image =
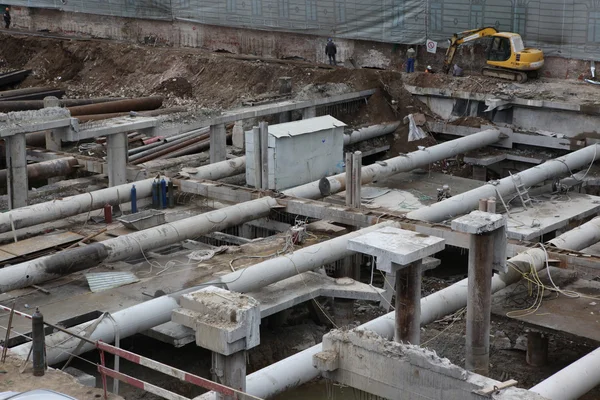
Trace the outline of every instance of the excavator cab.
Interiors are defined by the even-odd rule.
[[[521,37],[519,34],[507,32],[498,32],[494,27],[487,27],[485,28],[471,30],[455,34],[451,37],[444,64],[443,70],[446,74],[453,64],[454,57],[458,46],[465,42],[477,40],[486,37],[491,38],[491,42],[487,52],[487,65],[482,68],[482,74],[485,76],[491,76],[521,82],[525,82],[528,77],[537,77],[538,71],[544,64],[543,50],[530,48],[525,48]]]
[[[496,62],[501,62],[508,61],[510,58],[512,53],[511,49],[511,45],[508,38],[497,36],[493,38],[487,54],[487,61]]]

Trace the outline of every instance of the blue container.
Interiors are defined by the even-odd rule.
[[[163,177],[160,182],[161,194],[162,201],[161,204],[163,209],[166,209],[168,205],[167,200],[167,184]]]
[[[156,209],[160,208],[159,207],[159,195],[160,197],[159,188],[159,182],[155,180],[152,184],[152,207]]]
[[[131,192],[131,213],[136,213],[138,212],[137,205],[137,191],[135,185],[132,185]]]

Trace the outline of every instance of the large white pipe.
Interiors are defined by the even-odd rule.
[[[499,130],[490,129],[444,143],[379,162],[362,168],[361,177],[362,184],[367,184],[401,172],[405,172],[451,157],[493,144],[501,139],[502,134]],[[333,176],[283,191],[285,195],[303,198],[315,199],[339,192],[346,188],[345,173]]]
[[[208,233],[221,230],[260,218],[268,216],[272,207],[278,204],[276,200],[270,197],[265,197],[187,218],[82,247],[64,251],[54,254],[0,269],[0,293],[40,283],[67,274],[85,269],[103,262],[112,262],[125,259],[137,255],[142,251],[148,251],[188,239],[194,239]]]
[[[344,144],[345,146],[353,144],[358,142],[367,140],[375,138],[381,136],[393,133],[397,129],[400,124],[400,121],[393,122],[380,124],[365,127],[355,130],[348,134],[344,134]]]
[[[240,157],[210,164],[196,168],[196,172],[190,174],[190,177],[197,179],[217,180],[228,177],[244,173],[246,168],[246,156]]]
[[[262,398],[267,398],[308,382],[318,377],[319,371],[313,367],[312,356],[322,350],[323,345],[319,344],[251,374],[247,377],[246,386],[246,393]],[[426,325],[466,306],[468,290],[468,280],[465,279],[448,287],[421,299],[421,325]],[[510,259],[513,264],[523,271],[529,271],[530,265],[534,265],[537,271],[546,266],[546,255],[542,249],[531,249]],[[361,325],[360,328],[371,330],[388,339],[392,339],[394,335],[395,319],[395,313],[392,312]],[[521,278],[520,274],[510,268],[508,273],[494,276],[492,282],[492,291],[496,292],[517,281]],[[203,399],[211,398],[202,396]]]
[[[152,183],[154,179],[147,179],[127,184],[120,185],[87,193],[61,199],[19,208],[0,214],[0,233],[6,232],[11,230],[11,220],[16,230],[22,228],[52,221],[62,219],[101,208],[108,204],[115,205],[130,201],[132,185],[136,186],[137,198],[141,199],[151,195]]]
[[[477,207],[480,198],[484,198],[501,196],[506,199],[510,195],[516,192],[515,181],[510,176],[493,183],[489,183],[475,189],[471,190],[434,204],[409,212],[406,216],[411,219],[432,222],[439,222],[455,216],[468,213]],[[588,166],[600,157],[599,145],[595,144],[559,158],[551,160],[516,174],[514,177],[519,176],[523,185],[529,187],[565,174],[570,174],[573,170]]]
[[[584,249],[600,241],[600,217],[597,217],[578,227],[564,233],[549,241],[548,243],[558,248],[576,251]]]
[[[554,400],[576,400],[600,384],[600,347],[580,359],[559,371],[533,387],[529,390],[541,395],[546,398]]]
[[[162,296],[116,312],[112,315],[117,324],[107,320],[101,321],[90,338],[110,343],[114,340],[115,324],[118,328],[121,339],[144,331],[156,326],[170,321],[172,311],[178,307],[178,298],[182,295],[209,285],[224,285],[232,290],[243,292],[254,290],[258,285],[263,286],[322,266],[336,261],[352,253],[346,249],[348,239],[352,238],[394,223],[384,222],[334,239],[334,243],[325,242],[299,249],[290,254],[260,263],[239,272],[226,275],[215,281],[210,282],[166,296]],[[48,364],[53,364],[63,361],[69,358],[70,353],[80,354],[93,349],[91,345],[84,345],[82,349],[76,349],[80,341],[67,334],[60,332],[46,336]],[[24,344],[11,348],[11,352],[24,358],[28,356],[30,344]],[[80,332],[96,321],[90,321],[72,328],[74,332]],[[260,271],[269,268],[274,269],[267,274]],[[261,281],[256,278],[246,278],[253,275],[260,277]],[[239,205],[246,208],[250,202]],[[218,229],[220,228],[219,220],[215,219]]]

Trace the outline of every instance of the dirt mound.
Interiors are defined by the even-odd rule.
[[[193,94],[192,86],[188,80],[184,78],[180,77],[170,79],[166,80],[160,83],[154,90],[157,93],[164,93],[168,97],[172,96],[182,98],[191,98]]]

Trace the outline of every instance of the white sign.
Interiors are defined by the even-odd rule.
[[[437,42],[427,39],[426,43],[427,51],[427,52],[436,54],[435,53],[437,52]]]

